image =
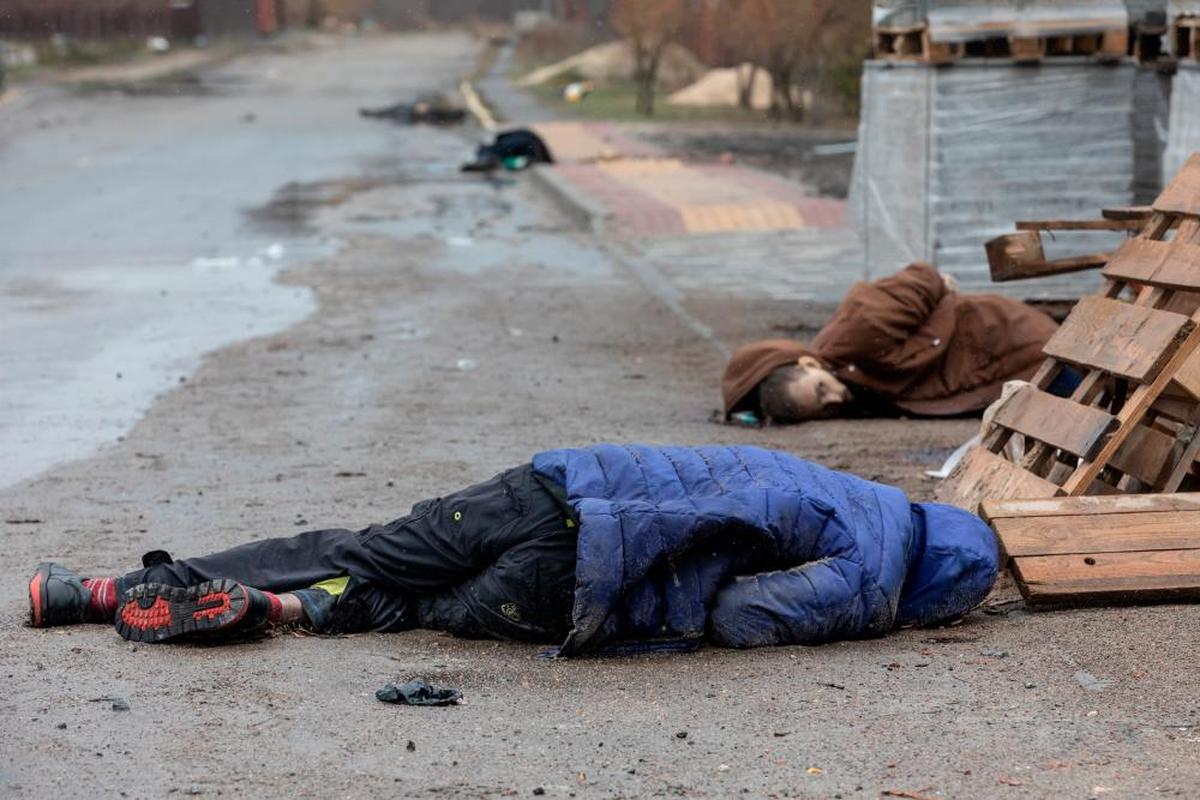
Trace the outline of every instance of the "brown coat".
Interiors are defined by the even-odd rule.
[[[982,410],[999,397],[1004,381],[1029,378],[1043,359],[1042,349],[1058,327],[1050,317],[1016,300],[994,295],[961,294],[947,290],[939,273],[927,264],[913,264],[890,278],[854,285],[831,319],[808,346],[788,340],[769,340],[748,345],[735,352],[722,381],[726,415],[743,408],[754,388],[776,368],[794,362],[802,355],[815,355],[848,386],[883,396],[904,412],[927,416],[949,416]]]

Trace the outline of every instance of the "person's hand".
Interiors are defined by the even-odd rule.
[[[957,279],[952,275],[944,273],[941,273],[941,277],[945,288],[948,293],[957,293],[959,290],[959,284]]]

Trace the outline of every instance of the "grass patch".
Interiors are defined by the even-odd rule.
[[[103,93],[117,93],[133,96],[157,97],[162,96],[201,96],[214,93],[213,89],[205,84],[199,73],[185,69],[171,72],[135,81],[105,80],[88,80],[77,83],[74,90],[77,94],[84,95]]]
[[[41,67],[72,67],[119,63],[128,61],[147,52],[144,40],[136,39],[119,39],[99,41],[88,40],[67,39],[59,43],[48,41],[41,41],[34,43],[38,61],[37,65]]]
[[[733,107],[699,107],[670,105],[666,103],[666,93],[659,93],[655,103],[655,114],[649,118],[635,112],[636,88],[632,83],[600,87],[580,103],[569,103],[562,99],[562,83],[552,82],[529,89],[541,102],[555,111],[582,119],[622,122],[684,122],[693,121],[752,122],[766,121],[766,116],[762,112]]]

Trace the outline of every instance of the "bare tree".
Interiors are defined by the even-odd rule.
[[[634,79],[637,88],[636,111],[650,117],[654,111],[655,91],[659,67],[666,46],[678,37],[686,20],[686,0],[615,0],[610,11],[610,23],[615,30],[627,39],[634,55],[635,64]]]
[[[758,64],[770,77],[774,86],[770,113],[777,117],[803,118],[805,110],[800,98],[800,86],[816,84],[824,64],[830,56],[854,46],[846,38],[860,36],[858,28],[849,24],[862,16],[858,3],[839,2],[835,0],[726,0],[725,18],[727,22],[724,28],[728,49],[736,58]],[[753,85],[744,87],[748,98]]]
[[[718,11],[722,41],[726,56],[738,70],[736,74],[739,106],[745,109],[752,109],[755,85],[761,70],[762,53],[757,33],[761,26],[756,19],[751,18],[757,10],[744,0],[722,0]],[[739,67],[749,63],[749,69],[743,70]]]

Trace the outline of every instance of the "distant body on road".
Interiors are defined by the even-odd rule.
[[[732,647],[809,644],[883,635],[898,625],[921,625],[960,616],[983,600],[997,576],[998,558],[993,535],[980,519],[955,507],[911,502],[901,490],[832,471],[781,452],[749,447],[602,446],[544,452],[482,484],[416,505],[405,518],[357,531],[327,530],[251,543],[212,555],[175,561],[161,551],[146,555],[143,568],[122,577],[82,578],[58,564],[40,564],[29,585],[32,626],[112,621],[124,637],[139,641],[242,635],[278,624],[299,623],[320,631],[395,631],[424,626],[460,635],[558,643],[560,654],[693,647],[705,641]]]

